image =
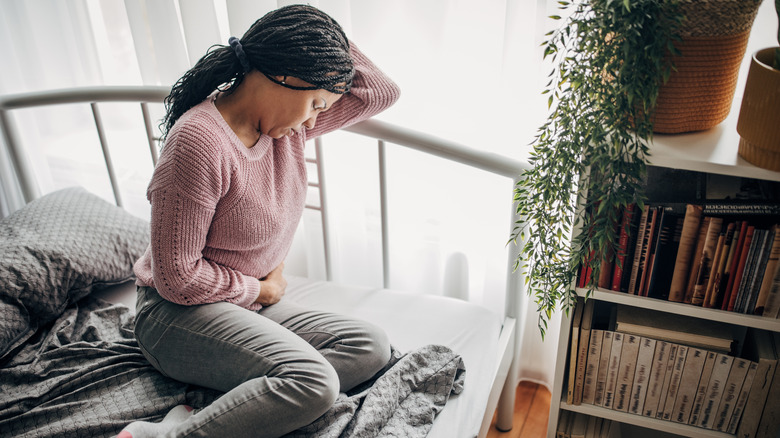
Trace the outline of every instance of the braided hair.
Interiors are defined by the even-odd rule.
[[[161,125],[165,138],[178,119],[188,110],[201,102],[215,90],[219,89],[229,93],[237,87],[249,71],[256,69],[274,82],[291,89],[324,89],[337,94],[343,94],[349,91],[354,73],[354,67],[349,52],[349,42],[343,30],[335,20],[317,8],[305,5],[291,5],[270,12],[255,22],[240,40],[232,37],[228,46],[220,45],[212,46],[202,58],[178,80],[165,100],[166,114]],[[312,87],[295,87],[275,78],[291,76],[310,83]]]

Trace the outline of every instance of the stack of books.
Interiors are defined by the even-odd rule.
[[[567,403],[571,405],[589,404],[605,408],[724,432],[742,437],[773,436],[780,431],[780,353],[780,334],[751,329],[745,339],[740,357],[733,356],[737,342],[727,325],[715,322],[650,313],[645,309],[617,306],[613,331],[593,328],[593,300],[577,304],[573,320]],[[694,328],[697,322],[702,327]]]
[[[780,203],[761,203],[645,204],[641,209],[634,205],[627,206],[621,213],[617,231],[619,238],[615,258],[602,261],[599,278],[590,280],[589,265],[582,266],[577,287],[586,287],[593,282],[599,288],[694,305],[774,318],[780,317],[780,226],[777,222],[780,215]]]

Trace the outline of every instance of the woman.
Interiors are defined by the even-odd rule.
[[[178,81],[167,99],[164,123],[165,145],[146,194],[151,204],[151,245],[134,266],[139,290],[135,334],[144,355],[162,373],[177,380],[223,391],[224,395],[201,411],[177,405],[161,423],[132,422],[120,437],[173,436],[278,437],[312,422],[330,407],[340,391],[346,391],[374,376],[390,359],[390,345],[383,331],[367,322],[302,308],[284,299],[283,263],[304,207],[307,184],[304,156],[304,141],[373,116],[393,104],[399,95],[398,87],[349,42],[337,22],[314,7],[295,5],[276,10],[259,19],[240,40],[231,37],[229,45],[212,50]]]

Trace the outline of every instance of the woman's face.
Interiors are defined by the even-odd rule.
[[[268,86],[260,98],[259,131],[268,136],[277,139],[287,136],[297,135],[304,128],[310,129],[314,127],[319,114],[330,109],[342,96],[323,89],[311,90],[294,90],[275,83],[265,78],[268,82]],[[284,80],[289,85],[301,87],[307,87],[312,85],[295,77],[277,77],[278,81]]]

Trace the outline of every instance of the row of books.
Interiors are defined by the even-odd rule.
[[[779,206],[757,204],[685,204],[653,205],[647,204],[641,209],[632,204],[622,211],[616,225],[619,238],[615,257],[602,260],[598,278],[591,278],[592,265],[584,264],[580,273],[577,287],[587,287],[592,281],[600,288],[700,306],[776,318],[780,315],[780,227],[777,223]]]
[[[742,357],[736,357],[728,353],[704,349],[696,346],[616,331],[591,328],[594,299],[578,305],[574,313],[571,341],[567,403],[572,405],[589,404],[609,409],[720,431],[745,437],[764,436],[761,431],[770,432],[772,436],[780,431],[780,370],[778,366],[780,346],[780,334],[757,330],[746,338]]]
[[[616,433],[617,427],[613,431],[613,424],[611,420],[601,418],[587,415],[582,413],[568,411],[564,410],[559,417],[556,432],[556,438],[611,438],[620,434]]]

